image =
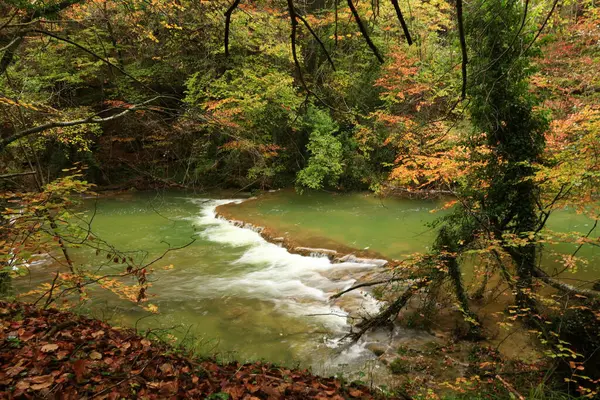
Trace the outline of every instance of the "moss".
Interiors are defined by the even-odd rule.
[[[410,370],[409,366],[406,361],[400,358],[396,358],[395,360],[390,363],[389,367],[391,372],[396,375],[405,374],[409,372],[410,372]]]

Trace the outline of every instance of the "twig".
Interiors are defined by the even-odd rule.
[[[504,385],[506,389],[520,400],[525,400],[525,398],[518,392],[505,380],[499,375],[498,374],[494,377],[497,379]]]
[[[122,380],[117,383],[102,390],[92,395],[91,398],[94,398],[99,396],[109,391],[134,378],[141,376],[147,367],[156,359],[157,355],[156,355],[150,359],[138,373],[130,376]]]

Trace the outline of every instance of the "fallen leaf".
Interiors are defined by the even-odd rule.
[[[29,378],[27,379],[32,383],[38,384],[47,382],[48,381],[53,381],[53,379],[54,379],[52,375],[40,375]]]
[[[30,383],[34,383],[30,386],[32,390],[39,390],[47,388],[51,386],[54,382],[54,377],[51,375],[44,375],[40,376],[36,376],[29,379]]]
[[[170,395],[176,393],[178,389],[178,386],[176,381],[171,381],[169,382],[161,382],[160,389],[161,394],[165,395],[169,394]]]
[[[83,377],[85,373],[86,361],[87,360],[81,359],[77,360],[73,363],[73,370],[74,370],[77,381],[80,381]]]
[[[35,333],[33,330],[27,331],[22,330],[24,329],[20,329],[19,332],[20,340],[27,342],[28,341],[32,338],[35,337]]]
[[[52,382],[43,382],[45,383],[31,385],[31,389],[34,390],[39,390],[44,389],[49,387],[54,383]]]
[[[223,389],[223,393],[228,393],[232,398],[233,400],[237,400],[242,398],[245,392],[244,388],[240,386],[230,386]]]
[[[42,345],[41,351],[44,352],[52,352],[58,349],[58,345],[56,344],[47,344],[43,346]]]
[[[26,361],[24,359],[20,359],[18,363],[12,367],[7,370],[7,375],[10,376],[15,376],[19,374],[21,372],[27,368],[21,365]]]
[[[254,385],[250,383],[246,383],[245,386],[247,390],[251,393],[255,393],[261,388],[257,385]]]
[[[90,359],[94,360],[98,360],[102,359],[102,354],[96,351],[92,351],[89,356]]]
[[[99,331],[92,333],[92,337],[96,339],[101,336],[105,334],[106,333],[102,330],[99,330]]]
[[[25,390],[29,388],[30,387],[30,383],[23,380],[21,380],[16,384],[16,388],[20,390]]]
[[[160,366],[160,370],[164,373],[168,375],[172,374],[173,370],[173,366],[171,364],[165,363]]]

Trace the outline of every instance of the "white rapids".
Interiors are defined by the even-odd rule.
[[[356,279],[333,280],[326,277],[326,273],[335,270],[349,270],[368,267],[376,267],[378,264],[367,265],[363,262],[350,262],[332,263],[326,256],[316,257],[293,254],[283,247],[266,241],[259,233],[251,229],[237,226],[225,219],[217,217],[216,208],[220,205],[231,203],[238,203],[244,200],[231,199],[227,200],[197,200],[202,207],[201,213],[195,222],[202,230],[199,234],[205,239],[227,245],[246,248],[242,256],[231,264],[233,270],[236,263],[254,267],[249,271],[229,277],[215,277],[202,284],[212,292],[233,294],[237,296],[271,301],[284,312],[303,316],[318,317],[319,321],[335,332],[341,333],[346,331],[349,327],[347,320],[348,313],[330,302],[329,297],[339,291],[350,287],[355,283]],[[356,308],[365,313],[374,313],[379,309],[378,301],[362,293],[353,297],[362,304]]]

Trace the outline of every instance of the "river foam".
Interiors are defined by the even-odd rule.
[[[276,309],[302,317],[310,318],[335,334],[341,334],[349,330],[348,312],[330,302],[329,298],[332,294],[352,286],[356,281],[349,272],[346,278],[334,280],[327,277],[327,273],[336,270],[349,270],[368,267],[364,262],[359,263],[350,261],[333,263],[325,256],[305,256],[291,253],[285,248],[267,241],[257,232],[246,227],[237,226],[229,221],[217,216],[216,209],[219,205],[244,201],[237,199],[227,200],[195,200],[201,207],[200,215],[195,221],[200,230],[199,235],[206,240],[243,249],[243,254],[230,265],[233,270],[238,265],[251,268],[240,268],[244,272],[224,277],[213,277],[203,282],[203,287],[211,292],[231,296],[253,298],[272,302]],[[363,314],[377,312],[378,304],[372,297],[357,293],[348,295],[355,301],[353,312],[358,310]]]

